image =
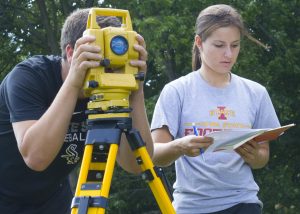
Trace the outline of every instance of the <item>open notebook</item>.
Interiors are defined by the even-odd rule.
[[[206,152],[213,152],[223,150],[233,150],[237,148],[252,139],[253,139],[257,142],[268,141],[274,140],[278,138],[281,135],[288,129],[296,125],[295,124],[291,124],[280,127],[271,129],[234,129],[219,131],[212,132],[204,136],[215,138],[213,144],[208,147],[205,151]]]

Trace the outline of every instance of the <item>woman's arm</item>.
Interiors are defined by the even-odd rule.
[[[152,137],[154,142],[154,146],[153,161],[155,165],[162,166],[168,166],[170,165],[181,156],[184,155],[188,156],[193,157],[200,155],[200,148],[207,148],[213,141],[213,139],[209,137],[197,136],[193,135],[189,135],[178,139],[172,140],[172,135],[171,135],[167,126],[163,126],[162,128],[156,129],[152,131]]]

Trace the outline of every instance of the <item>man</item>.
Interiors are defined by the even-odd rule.
[[[80,161],[83,154],[86,130],[85,122],[86,116],[84,112],[86,108],[87,99],[83,97],[82,88],[86,72],[90,68],[98,67],[101,59],[101,48],[91,44],[96,39],[91,36],[82,36],[85,29],[89,9],[82,9],[74,12],[67,18],[62,29],[61,40],[62,57],[54,56],[34,56],[18,64],[7,76],[2,82],[0,88],[0,213],[47,213],[52,214],[69,213],[72,195],[68,179],[68,175]],[[140,133],[146,144],[150,157],[153,151],[153,144],[145,111],[143,91],[143,87],[141,83],[139,90],[132,93],[130,97],[130,104],[133,109],[131,113],[133,121],[133,127],[139,127]],[[126,170],[133,173],[137,173],[139,169],[127,142],[121,142],[117,158],[119,164]],[[137,37],[138,45],[133,46],[135,50],[139,52],[139,60],[132,60],[130,65],[138,67],[140,71],[146,71],[146,64],[147,54],[143,37],[139,35]],[[97,21],[101,28],[109,26],[120,26],[118,19],[113,17],[98,17]]]

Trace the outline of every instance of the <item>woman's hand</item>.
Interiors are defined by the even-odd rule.
[[[180,138],[173,140],[169,130],[167,126],[162,126],[164,127],[156,129],[151,132],[154,143],[154,150],[153,161],[155,165],[160,166],[169,166],[180,157],[184,155],[192,157],[200,156],[200,149],[205,149],[213,143],[213,138],[210,137],[190,135]]]
[[[180,149],[182,155],[193,157],[200,155],[200,149],[205,149],[213,143],[213,138],[203,136],[199,136],[189,135],[178,139],[177,145]]]
[[[254,169],[256,169],[264,167],[267,163],[269,159],[269,143],[267,142],[261,142],[259,143],[253,140],[251,140],[239,147],[235,150],[244,160],[247,163]]]

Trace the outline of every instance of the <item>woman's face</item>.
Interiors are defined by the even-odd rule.
[[[238,28],[233,26],[229,26],[227,27],[223,27],[219,28],[212,32],[212,33],[205,41],[201,41],[201,38],[198,36],[196,36],[195,41],[197,45],[200,50],[200,54],[203,68],[220,74],[225,74],[230,72],[237,59],[239,53],[240,47],[240,32]]]

